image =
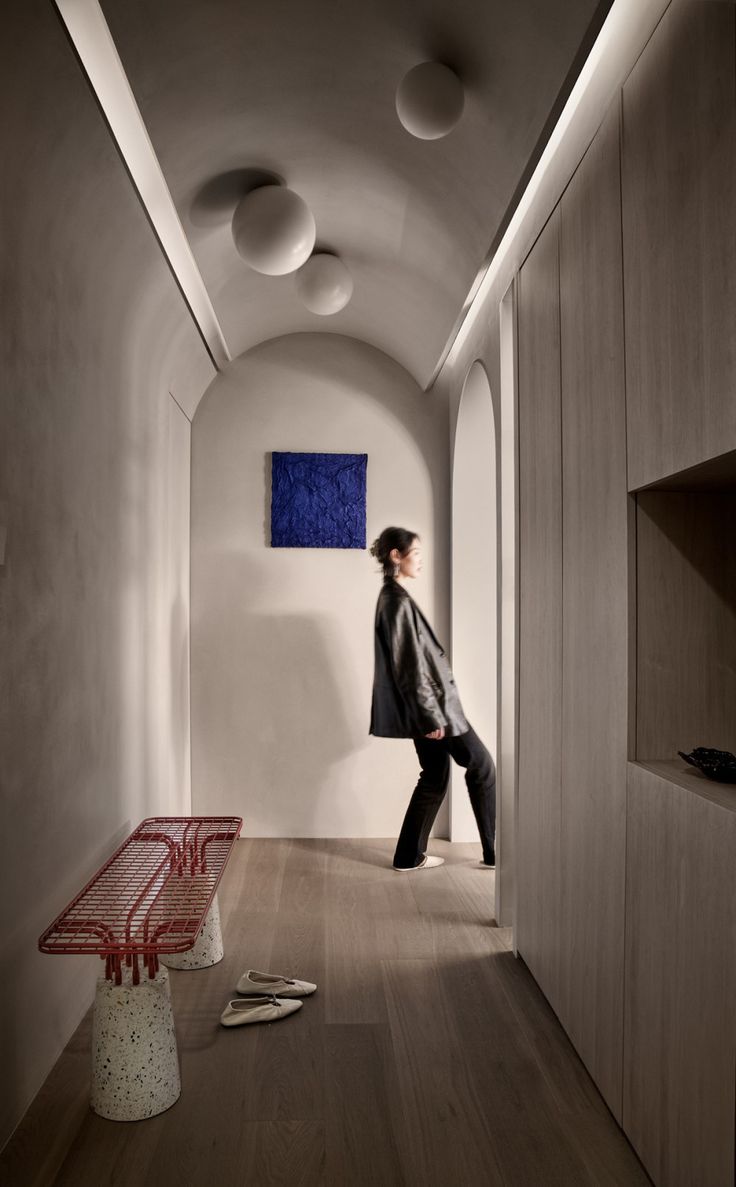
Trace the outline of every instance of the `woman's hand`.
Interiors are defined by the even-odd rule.
[[[440,740],[444,738],[445,734],[445,728],[446,727],[442,726],[427,734],[424,736],[428,739],[435,740]]]

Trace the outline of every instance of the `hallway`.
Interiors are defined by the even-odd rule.
[[[476,867],[479,845],[433,842],[432,849],[447,859],[444,868],[401,877],[389,869],[392,841],[245,840],[237,845],[220,890],[226,958],[208,971],[171,973],[183,1081],[182,1097],[170,1111],[141,1123],[112,1123],[94,1115],[88,1108],[90,1019],[85,1019],[0,1159],[0,1182],[17,1187],[102,1187],[108,1184],[206,1185],[283,1184],[338,1187],[369,1184],[433,1187],[642,1187],[649,1181],[527,970],[510,952],[511,931],[490,925],[493,874]],[[217,1019],[241,971],[252,966],[317,980],[320,989],[294,1017],[279,1024],[224,1030]]]

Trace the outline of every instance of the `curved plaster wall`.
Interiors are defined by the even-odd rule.
[[[497,508],[495,423],[490,385],[483,365],[476,360],[470,368],[463,387],[456,426],[452,483],[452,660],[465,711],[474,728],[496,759],[497,709]],[[453,768],[449,834],[454,841],[477,841],[477,830],[461,771]]]
[[[79,956],[45,956],[37,951],[37,937],[143,815],[188,811],[188,531],[189,421],[170,394],[186,409],[213,375],[211,366],[51,5],[42,0],[29,0],[7,12],[0,54],[0,99],[5,167],[0,173],[3,323],[0,404],[0,527],[7,527],[7,544],[0,570],[0,742],[3,827],[0,831],[0,934],[0,1065],[0,1145],[9,1134],[93,999],[99,961]],[[47,1165],[53,1161],[55,1133],[48,1133]]]
[[[391,522],[407,526],[422,535],[427,563],[412,592],[447,639],[446,552],[448,488],[445,415],[400,366],[372,346],[333,334],[299,334],[266,342],[238,359],[209,387],[193,421],[192,518],[192,706],[193,804],[195,812],[238,813],[245,818],[245,836],[396,836],[418,769],[411,742],[371,738],[368,734],[373,665],[373,616],[381,578],[370,555],[363,550],[271,549],[268,545],[270,451],[367,452],[367,543]]]

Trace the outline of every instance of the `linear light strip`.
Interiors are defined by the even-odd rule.
[[[585,116],[583,105],[587,98],[593,111],[600,105],[602,90],[602,71],[608,65],[604,87],[621,83],[633,61],[632,52],[638,52],[646,42],[670,0],[615,0],[612,5],[522,196],[494,255],[475,280],[464,306],[465,312],[455,333],[448,342],[438,362],[431,384],[435,382],[444,369],[453,365],[478,319],[485,312],[485,302],[504,261],[531,208],[553,159],[569,139],[580,135],[580,128]]]
[[[55,0],[57,8],[108,123],[119,150],[215,366],[221,370],[231,358],[221,327],[195,260],[98,0]]]

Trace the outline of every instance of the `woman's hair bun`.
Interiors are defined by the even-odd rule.
[[[418,537],[416,533],[406,529],[392,526],[384,529],[371,546],[370,553],[381,565],[385,577],[392,577],[394,573],[394,566],[390,558],[391,551],[396,548],[401,556],[406,555],[414,542]]]

